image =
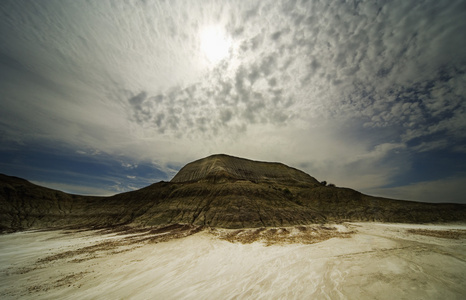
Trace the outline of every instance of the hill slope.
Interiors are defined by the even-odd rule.
[[[106,226],[113,223],[114,217],[113,210],[106,210],[104,206],[105,200],[103,197],[82,196],[69,194],[33,184],[26,180],[19,178],[0,174],[0,232],[7,232],[20,230],[71,226],[84,227]]]
[[[320,185],[316,179],[301,171],[287,166],[281,163],[277,163],[254,161],[246,159],[234,157],[222,154],[217,154],[189,163],[180,170],[170,182],[174,183],[203,181],[216,182],[220,179],[225,180],[225,179],[244,180],[256,183],[277,183],[295,185],[303,184],[306,185]]]
[[[466,205],[456,204],[436,204],[404,201],[372,197],[347,188],[323,186],[314,178],[303,172],[280,163],[259,162],[223,155],[214,155],[188,164],[169,182],[159,182],[139,190],[120,194],[110,197],[93,197],[72,195],[38,186],[18,178],[0,175],[0,230],[11,231],[33,228],[64,227],[102,227],[123,225],[146,226],[154,226],[178,223],[184,223],[216,227],[233,228],[298,225],[334,221],[372,221],[417,223],[422,222],[435,222],[466,221]]]

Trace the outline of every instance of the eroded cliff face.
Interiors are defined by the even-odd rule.
[[[299,170],[287,166],[281,163],[274,163],[254,161],[246,159],[229,156],[228,155],[218,154],[189,163],[181,169],[170,182],[176,183],[202,181],[213,181],[220,179],[243,180],[250,181],[256,183],[276,183],[294,185],[318,186],[319,182],[314,178],[307,174]]]
[[[405,222],[409,223],[432,222],[466,221],[466,205],[456,204],[438,204],[402,201],[368,196],[351,189],[321,185],[316,179],[303,172],[279,163],[258,162],[224,155],[215,155],[188,164],[169,182],[159,182],[139,190],[120,194],[110,197],[92,197],[73,195],[37,186],[22,179],[0,175],[0,229],[4,232],[36,228],[76,227],[81,228],[118,226],[122,225],[141,226],[157,226],[177,223],[228,228],[241,228],[287,226],[330,222],[357,221]]]
[[[256,183],[244,180],[223,180],[214,183],[201,180],[196,182],[182,183],[166,183],[162,188],[160,183],[139,191],[140,198],[151,199],[152,206],[144,213],[134,219],[134,224],[149,225],[156,225],[176,223],[184,223],[216,227],[231,228],[259,227],[268,226],[283,226],[319,223],[325,222],[325,217],[310,207],[303,206],[291,197],[291,192],[285,188],[275,185]],[[156,197],[154,191],[163,191],[165,195]]]
[[[0,174],[0,232],[6,232],[29,229],[53,228],[69,226],[79,226],[77,227],[105,225],[111,223],[113,219],[112,211],[106,212],[101,205],[103,197],[96,197],[72,195],[59,191],[39,186],[20,178],[8,176]]]

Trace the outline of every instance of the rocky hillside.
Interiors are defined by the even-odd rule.
[[[159,182],[139,190],[120,194],[110,197],[92,197],[72,195],[38,186],[21,179],[4,175],[0,175],[0,229],[4,232],[34,228],[79,227],[103,227],[123,225],[140,226],[154,226],[179,223],[229,228],[280,226],[347,221],[373,221],[417,223],[422,222],[435,222],[466,221],[466,205],[456,204],[438,204],[402,201],[368,196],[351,189],[321,185],[316,179],[303,172],[279,163],[258,162],[224,155],[214,155],[188,164],[169,182]]]
[[[219,154],[195,161],[184,166],[171,181],[173,183],[181,183],[201,181],[206,182],[216,183],[227,180],[244,180],[256,183],[278,183],[285,184],[310,186],[308,185],[318,186],[319,182],[314,178],[307,174],[299,170],[287,166],[281,163],[261,162]]]
[[[100,197],[96,197],[73,195],[33,184],[23,179],[0,174],[0,232],[6,232],[29,229],[49,228],[70,226],[83,227],[91,227],[106,226],[113,223],[114,217],[113,210],[106,210],[104,204],[106,199]]]

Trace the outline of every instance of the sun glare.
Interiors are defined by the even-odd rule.
[[[219,27],[212,26],[204,29],[201,33],[201,43],[200,47],[202,52],[210,63],[216,63],[220,61],[228,56],[231,44],[231,38],[229,38],[223,30]]]

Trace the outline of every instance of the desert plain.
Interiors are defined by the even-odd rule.
[[[174,225],[163,228],[120,228],[100,230],[75,230],[27,231],[0,235],[0,299],[7,299],[466,299],[466,224],[423,225],[365,222],[272,228],[262,228],[233,230],[198,227],[190,225]]]

